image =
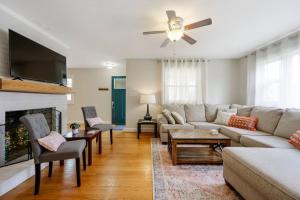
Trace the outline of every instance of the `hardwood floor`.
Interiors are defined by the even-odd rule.
[[[36,196],[33,195],[34,177],[29,179],[11,191],[0,197],[1,200],[28,200],[34,199],[49,200],[70,199],[74,200],[79,199],[89,199],[93,200],[106,199],[152,199],[152,171],[151,148],[150,143],[151,135],[143,133],[137,141],[135,133],[130,133],[114,132],[114,144],[110,146],[108,131],[103,138],[103,148],[102,155],[97,154],[97,149],[98,145],[93,145],[93,165],[87,167],[87,171],[83,171],[81,162],[81,179],[82,183],[80,188],[76,188],[76,183],[75,160],[67,160],[64,167],[60,167],[58,162],[53,163],[53,173],[51,178],[47,178],[48,168],[45,168],[42,172],[40,194]]]

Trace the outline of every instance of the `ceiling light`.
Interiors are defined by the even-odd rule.
[[[106,61],[102,63],[103,65],[104,66],[109,69],[113,69],[112,68],[117,66],[117,63],[109,61]]]
[[[180,39],[183,35],[183,30],[181,29],[173,29],[175,30],[171,30],[167,31],[167,34],[168,38],[172,41],[176,41]]]

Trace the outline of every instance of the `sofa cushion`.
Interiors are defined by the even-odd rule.
[[[283,113],[283,109],[268,107],[261,107],[257,106],[259,107],[254,107],[250,115],[251,116],[255,116],[258,118],[257,129],[258,130],[273,134]]]
[[[300,186],[299,182],[300,176],[299,170],[300,166],[300,154],[298,150],[292,149],[266,148],[254,148],[232,147],[224,148],[223,155],[224,166],[229,167],[239,177],[244,180],[266,199],[272,199],[276,200],[285,199],[300,199]]]
[[[253,106],[241,105],[237,104],[233,104],[232,103],[231,108],[237,108],[237,114],[238,116],[242,116],[249,117],[251,112],[253,108]]]
[[[195,129],[206,130],[216,129],[219,130],[222,126],[223,125],[214,124],[216,123],[204,122],[189,122],[189,124],[193,125]]]
[[[286,138],[290,138],[291,135],[298,130],[300,130],[300,110],[298,109],[286,109],[279,121],[278,125],[274,133],[274,135]]]
[[[258,131],[251,131],[237,128],[233,127],[222,126],[220,130],[221,133],[229,137],[233,140],[237,142],[240,142],[240,139],[242,135],[271,135],[269,134],[264,132]]]
[[[194,105],[186,104],[188,105],[184,105],[185,113],[186,118],[187,122],[205,122],[206,120],[205,113],[205,109],[204,104]]]
[[[172,115],[171,116],[171,112],[167,109],[163,109],[162,112],[163,116],[167,119],[168,123],[172,124],[176,124],[176,122]]]
[[[241,136],[240,142],[243,146],[248,147],[256,147],[273,148],[294,148],[288,141],[288,140],[284,138],[271,135],[267,136],[258,136],[245,135]]]
[[[214,123],[222,125],[228,125],[230,118],[234,115],[236,115],[236,113],[226,112],[222,112],[224,111],[219,110],[217,114],[217,118],[215,119]]]
[[[174,112],[171,112],[172,117],[174,118],[177,124],[181,124],[181,125],[185,124],[184,118],[178,113],[173,111]]]
[[[218,109],[229,109],[230,107],[229,105],[221,104],[205,104],[205,114],[206,120],[207,122],[211,122],[215,121],[215,120],[217,116]]]
[[[163,105],[163,107],[171,112],[176,112],[178,113],[183,117],[185,122],[186,122],[186,118],[185,114],[184,105],[178,104],[179,105],[175,104],[177,105],[173,104],[166,104],[168,105]]]
[[[176,125],[170,124],[162,124],[160,127],[160,132],[168,132],[169,130],[178,129],[194,129],[194,126],[190,125],[192,124],[187,124],[187,123],[182,125],[180,124],[174,124]]]
[[[251,117],[239,116],[235,115],[231,117],[230,118],[228,122],[228,126],[252,131],[256,131],[256,127],[258,120],[258,118],[256,117]]]

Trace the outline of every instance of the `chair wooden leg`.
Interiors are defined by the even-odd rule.
[[[49,167],[48,172],[48,177],[51,177],[52,175],[53,162],[51,162],[53,161],[49,162],[49,166],[48,169]]]
[[[86,151],[85,147],[82,154],[83,164],[83,169],[86,170]]]
[[[110,129],[110,141],[112,145],[113,143],[113,129]]]
[[[39,193],[40,183],[41,169],[41,165],[39,164],[35,164],[35,184],[34,195],[37,195]]]
[[[76,169],[77,183],[77,187],[80,187],[81,183],[80,176],[80,158],[76,158]]]
[[[96,144],[98,142],[99,138],[97,135],[96,140]]]

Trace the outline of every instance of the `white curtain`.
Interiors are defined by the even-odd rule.
[[[162,98],[163,104],[199,104],[203,102],[202,89],[202,72],[205,62],[198,60],[192,59],[194,60],[179,59],[181,60],[162,60]]]
[[[300,108],[300,37],[298,33],[290,36],[264,48],[256,52],[255,98],[255,104],[258,105],[269,106],[273,106],[287,108]]]

